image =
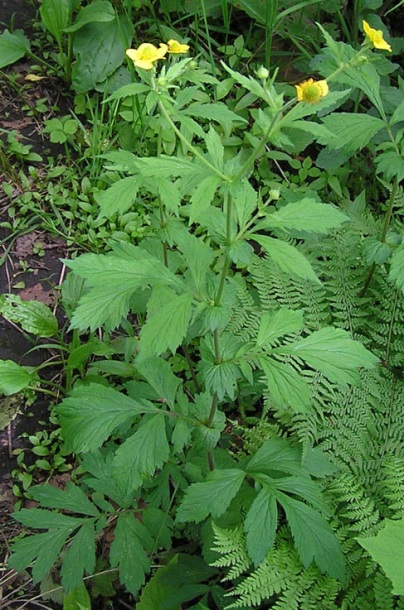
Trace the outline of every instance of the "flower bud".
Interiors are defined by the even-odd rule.
[[[256,72],[257,76],[262,80],[266,80],[269,76],[269,70],[263,66],[260,66]]]

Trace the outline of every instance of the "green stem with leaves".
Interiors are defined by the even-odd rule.
[[[381,237],[379,242],[384,243],[390,226],[395,201],[398,189],[399,182],[397,177],[395,177],[390,196],[387,210],[385,218]],[[373,262],[370,268],[362,289],[358,296],[362,297],[365,295],[373,277],[376,268],[376,264],[377,263]]]

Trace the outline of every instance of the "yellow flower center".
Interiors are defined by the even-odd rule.
[[[313,79],[309,79],[296,86],[296,90],[297,96],[298,101],[302,101],[313,104],[319,102],[323,97],[327,95],[329,91],[328,84],[326,80],[314,81]]]

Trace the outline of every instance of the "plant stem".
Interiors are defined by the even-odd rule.
[[[214,300],[214,306],[216,307],[220,306],[229,268],[231,261],[228,253],[228,249],[231,244],[232,235],[231,234],[231,228],[232,208],[233,204],[231,196],[227,193],[225,197],[224,205],[226,212],[226,247],[225,260],[222,269],[218,288]],[[217,327],[213,332],[213,336],[215,356],[215,364],[219,365],[222,359],[220,345],[220,332]],[[212,397],[212,401],[210,411],[206,424],[209,428],[212,426],[219,402],[217,393],[215,392]],[[208,450],[208,462],[210,470],[214,470],[215,466],[213,450]]]
[[[172,120],[169,113],[162,102],[160,100],[158,103],[161,111],[164,116],[177,136],[186,146],[193,154],[197,158],[216,175],[226,182],[232,181],[230,177],[226,175],[221,172],[204,157],[180,131]]]
[[[398,179],[396,175],[393,185],[390,196],[386,215],[380,240],[381,243],[384,243],[388,232],[392,216],[394,205],[395,199],[397,194],[398,186]],[[359,294],[360,298],[364,296],[369,286],[374,274],[376,268],[376,264],[377,263],[373,262],[370,268],[362,289]]]

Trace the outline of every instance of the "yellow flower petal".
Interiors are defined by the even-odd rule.
[[[329,90],[328,84],[326,80],[315,81],[311,78],[295,86],[296,90],[297,100],[302,101],[313,104],[318,102],[324,97],[328,94]]]
[[[148,70],[153,68],[154,63],[160,59],[164,58],[168,50],[168,46],[166,44],[160,43],[159,48],[154,45],[150,43],[143,43],[136,49],[128,49],[125,54],[133,61],[134,65],[140,68]]]
[[[174,54],[176,54],[187,53],[189,49],[189,45],[185,44],[183,44],[173,39],[170,39],[167,44],[168,44],[168,52]]]
[[[28,74],[25,76],[25,80],[27,81],[36,82],[46,78],[45,76],[41,76],[34,74]]]
[[[385,41],[383,37],[383,33],[381,30],[377,30],[373,28],[364,20],[362,22],[363,27],[367,40],[371,43],[374,48],[379,49],[386,50],[392,52],[391,46]]]

